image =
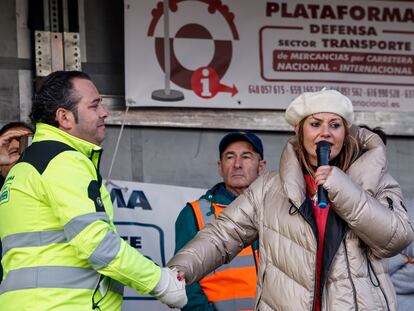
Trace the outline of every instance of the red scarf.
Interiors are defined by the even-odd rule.
[[[326,208],[319,208],[317,198],[317,190],[318,186],[310,175],[305,175],[305,180],[307,185],[307,189],[312,189],[313,192],[307,191],[307,195],[311,200],[314,211],[315,219],[318,231],[318,246],[317,253],[316,288],[316,292],[315,311],[320,311],[320,283],[320,279],[322,266],[323,246],[326,226],[327,218],[330,206],[329,202]]]

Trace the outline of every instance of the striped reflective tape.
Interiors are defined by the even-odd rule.
[[[102,240],[98,246],[88,259],[89,264],[96,270],[99,270],[105,268],[115,258],[119,251],[121,244],[121,238],[112,230],[108,230],[105,236]]]
[[[111,222],[110,221],[108,215],[104,212],[95,212],[97,213],[93,213],[85,214],[75,217],[68,222],[69,223],[65,224],[64,229],[68,241],[72,240],[73,238],[88,226],[93,223],[97,221],[103,221],[107,223]]]
[[[255,298],[233,298],[235,299],[228,300],[216,301],[213,303],[216,310],[218,311],[239,310],[254,310],[254,308]]]
[[[222,265],[212,272],[209,274],[211,274],[226,270],[233,268],[235,268],[254,267],[255,263],[254,258],[252,254],[248,254],[244,255],[240,255],[233,258],[229,263],[225,264]]]
[[[215,219],[215,214],[212,212],[211,207],[211,202],[208,202],[210,201],[203,199],[199,199],[198,202],[204,225],[204,226],[208,223],[210,223],[214,221]]]
[[[0,285],[0,294],[11,291],[18,290],[40,288],[55,288],[78,289],[85,289],[94,290],[99,282],[100,276],[95,270],[91,269],[77,267],[55,266],[43,266],[41,267],[28,267],[9,271],[6,277]],[[122,295],[123,293],[123,285],[112,279],[111,280],[110,290]]]
[[[109,223],[109,218],[107,214],[103,212],[93,213],[81,215],[72,219],[72,220],[65,225],[64,230],[56,230],[18,233],[7,236],[3,238],[2,242],[3,248],[2,253],[3,257],[10,249],[14,248],[27,247],[44,246],[56,243],[61,243],[68,242],[89,225],[94,222],[100,220]]]
[[[62,243],[67,242],[65,234],[63,230],[53,230],[49,231],[27,232],[14,234],[7,236],[2,240],[2,244],[3,248],[2,253],[3,257],[11,248],[29,247],[44,246],[49,245],[55,243]]]

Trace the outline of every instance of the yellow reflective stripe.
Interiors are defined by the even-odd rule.
[[[55,288],[78,289],[85,289],[94,290],[99,282],[100,276],[95,270],[77,267],[53,266],[43,266],[41,267],[28,267],[9,271],[6,277],[0,285],[0,294],[11,291],[38,288]],[[118,282],[111,279],[110,290],[121,294],[123,293],[123,286]]]
[[[53,230],[49,231],[27,232],[13,234],[5,237],[2,241],[3,250],[2,251],[3,257],[10,249],[23,247],[27,247],[44,246],[56,243],[60,243],[67,242],[66,237],[63,230]]]
[[[98,221],[103,221],[109,223],[109,219],[108,215],[104,212],[96,212],[94,213],[84,214],[76,217],[70,220],[64,227],[65,234],[69,242],[71,240],[84,229],[92,223]]]
[[[115,258],[118,253],[121,246],[121,238],[112,230],[108,230],[105,235],[105,236],[102,240],[98,246],[88,259],[89,264],[96,270],[99,270],[105,268]]]

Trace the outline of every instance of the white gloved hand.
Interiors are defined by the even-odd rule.
[[[188,300],[186,295],[185,286],[185,279],[179,281],[177,277],[178,273],[175,268],[171,269],[166,267],[167,268],[161,268],[161,276],[159,282],[151,293],[155,297],[163,303],[167,305],[171,308],[182,308],[186,305]]]

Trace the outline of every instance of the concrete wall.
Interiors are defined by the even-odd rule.
[[[220,179],[217,173],[218,145],[221,138],[227,132],[195,129],[191,130],[160,128],[127,128],[124,132],[111,177],[113,179],[124,179],[154,183],[206,188],[215,184]],[[264,156],[267,161],[269,169],[277,169],[280,154],[288,136],[286,134],[258,132],[265,146]],[[102,146],[110,152],[105,151],[102,163],[102,170],[103,176],[107,177],[113,150],[119,131],[113,126],[107,133],[107,139]]]
[[[218,146],[220,140],[227,132],[219,131],[192,129],[151,128],[125,128],[111,176],[112,179],[121,179],[183,186],[207,188],[215,184],[219,179],[217,172]],[[387,143],[387,151],[389,162],[389,169],[394,178],[400,183],[406,197],[414,199],[414,185],[413,181],[414,171],[413,159],[414,149],[414,142],[412,138],[390,136]],[[268,170],[277,170],[279,166],[279,161],[282,150],[287,140],[291,134],[287,133],[265,132],[255,132],[262,138],[264,145],[264,152]],[[102,162],[102,173],[105,179],[108,175],[108,172],[119,131],[118,127],[110,127],[107,131],[107,138],[103,145],[104,149],[104,154]]]
[[[400,184],[402,188],[404,194],[407,198],[414,199],[414,141],[412,137],[390,137],[387,143],[387,152],[389,165],[389,169],[392,175]]]

